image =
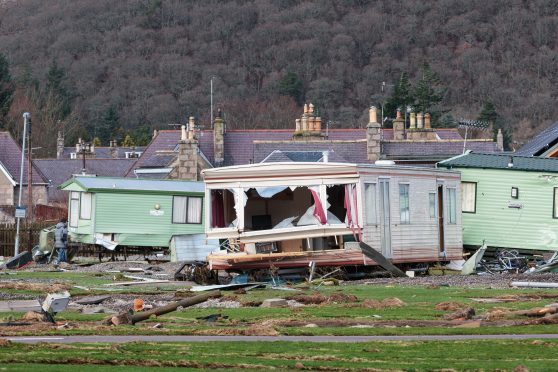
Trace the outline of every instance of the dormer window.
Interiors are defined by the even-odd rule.
[[[139,158],[141,156],[142,152],[131,151],[129,152],[125,152],[125,156],[127,159],[134,158]]]
[[[70,153],[70,159],[77,159],[77,154],[75,152],[71,152],[73,153]]]

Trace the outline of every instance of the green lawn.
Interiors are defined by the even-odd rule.
[[[523,341],[392,342],[347,343],[275,342],[218,342],[196,343],[146,343],[134,342],[122,344],[76,344],[72,345],[42,344],[32,345],[11,343],[0,348],[0,369],[17,370],[65,371],[80,363],[80,370],[90,370],[101,366],[109,370],[142,370],[138,367],[172,367],[211,368],[224,370],[255,369],[270,369],[287,370],[294,369],[349,370],[379,369],[412,371],[449,369],[464,370],[512,370],[521,364],[531,371],[543,371],[556,370],[558,359],[558,341],[527,340]]]

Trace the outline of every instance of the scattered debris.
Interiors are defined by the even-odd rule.
[[[445,315],[443,318],[446,320],[468,320],[473,318],[475,314],[475,310],[471,307],[468,307],[464,309],[460,309],[450,314]]]
[[[43,311],[51,314],[55,314],[64,310],[68,306],[70,299],[70,293],[66,291],[62,293],[52,293],[54,294],[49,293],[43,303],[42,308]]]
[[[24,251],[15,256],[4,263],[4,266],[8,269],[18,269],[23,267],[32,262],[32,256],[31,252],[27,251]]]
[[[532,282],[526,281],[528,282],[518,281],[513,281],[515,282],[511,282],[510,286],[515,287],[520,287],[541,288],[558,288],[558,283],[544,282]]]
[[[133,302],[133,308],[134,312],[142,311],[144,308],[144,300],[140,298],[135,298]]]
[[[466,306],[465,304],[457,302],[441,302],[443,303],[438,303],[435,307],[436,310],[451,311],[456,311],[465,308]]]
[[[66,284],[57,282],[48,284],[44,283],[40,283],[16,281],[7,281],[5,282],[0,282],[0,289],[6,289],[23,290],[41,292],[45,293],[50,292],[59,292],[67,290],[71,287]]]
[[[403,307],[408,305],[403,301],[397,298],[387,298],[382,300],[368,299],[364,300],[363,304],[365,308],[378,309],[392,308],[399,307]]]
[[[51,318],[46,314],[48,313],[37,311],[28,311],[28,312],[24,314],[21,320],[31,322],[48,322],[53,323]]]
[[[278,298],[271,298],[273,299],[268,299],[264,300],[262,304],[259,306],[266,308],[270,308],[285,307],[289,306],[286,299]]]
[[[140,285],[155,284],[168,283],[171,281],[167,280],[162,279],[158,280],[144,280],[138,281],[120,282],[104,284],[104,286],[110,287],[115,286],[125,286]]]
[[[158,316],[175,311],[179,308],[184,308],[206,301],[211,298],[220,297],[221,295],[220,291],[213,291],[206,293],[180,300],[181,301],[172,302],[167,305],[159,307],[149,311],[135,313],[127,312],[114,316],[105,320],[105,323],[110,325],[133,324],[146,320],[153,316]]]
[[[486,251],[487,247],[486,243],[483,243],[483,245],[464,263],[461,270],[461,274],[464,275],[469,275],[475,273],[477,267],[481,261]]]
[[[259,283],[243,283],[233,284],[215,285],[193,286],[190,290],[193,292],[199,292],[213,290],[235,290],[240,288],[244,288],[247,290],[255,288],[265,287],[266,283],[261,282]]]
[[[394,265],[380,253],[364,242],[360,242],[359,245],[364,255],[365,255],[371,259],[383,268],[391,273],[394,277],[406,277],[406,274]]]
[[[99,304],[112,297],[108,295],[101,295],[99,296],[85,297],[75,300],[74,302],[80,305],[92,305]]]

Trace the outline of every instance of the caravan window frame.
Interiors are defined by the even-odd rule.
[[[92,206],[93,194],[88,192],[80,192],[79,199],[79,219],[84,220],[91,220],[92,210]],[[89,199],[88,203],[84,203],[84,197],[85,195],[89,195]],[[84,208],[84,205],[89,207],[88,209]],[[84,216],[84,211],[89,212],[85,215]]]
[[[467,181],[462,181],[461,184],[461,191],[462,213],[469,213],[474,214],[476,213],[477,195],[477,186],[478,188],[477,182]],[[467,206],[465,202],[466,194],[467,194],[464,187],[465,184],[472,185],[473,185],[473,197],[474,195],[472,209],[468,208],[466,208]]]
[[[201,225],[203,222],[203,217],[204,201],[202,196],[175,195],[173,195],[172,200],[172,207],[171,220],[172,224],[180,224],[197,225]],[[185,216],[184,222],[175,220],[175,198],[186,198],[185,213],[184,218]],[[188,212],[189,208],[190,199],[196,199],[200,199],[200,212],[196,219],[192,222],[194,216],[190,216]]]
[[[400,225],[410,225],[411,223],[410,197],[410,183],[399,183],[399,209]],[[402,200],[406,201],[406,205],[403,207]],[[402,194],[402,190],[406,189],[406,193]],[[406,196],[406,200],[405,199]]]
[[[71,191],[70,194],[70,202],[68,207],[69,221],[69,226],[77,228],[79,224],[78,221],[79,221],[80,209],[80,192],[76,191]],[[76,209],[75,211],[73,207],[77,202]]]

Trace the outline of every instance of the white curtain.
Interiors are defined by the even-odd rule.
[[[173,199],[173,220],[172,218],[173,223],[186,223],[186,219],[187,203],[188,197],[182,196],[174,196]]]
[[[187,222],[190,223],[201,223],[202,207],[202,198],[198,197],[190,197],[188,201],[188,218]]]
[[[71,192],[70,204],[69,219],[69,223],[70,227],[78,227],[79,205],[79,193],[77,192]]]
[[[476,183],[468,182],[461,182],[462,198],[462,212],[475,212],[476,187]]]

